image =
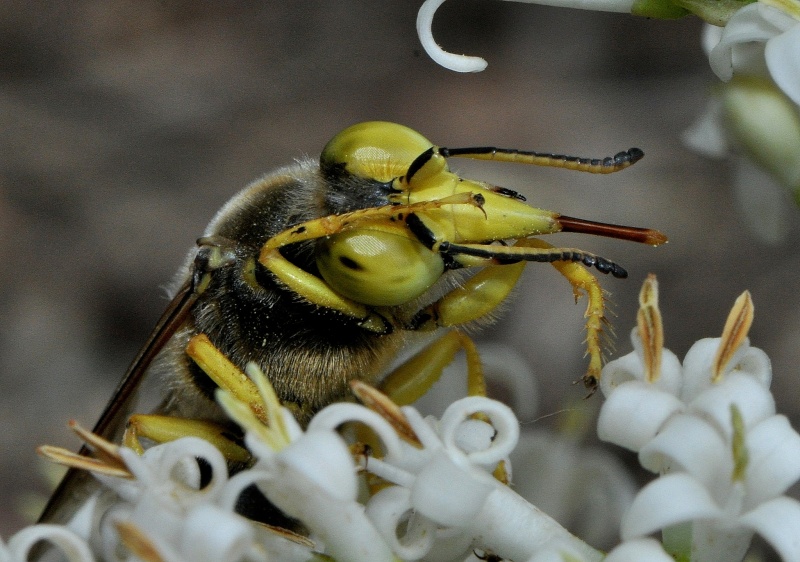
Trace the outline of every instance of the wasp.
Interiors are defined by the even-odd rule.
[[[213,397],[218,385],[186,352],[192,338],[202,334],[240,369],[255,361],[267,375],[282,402],[292,408],[302,424],[325,405],[347,398],[351,379],[375,383],[408,340],[409,334],[468,324],[486,318],[509,295],[527,262],[550,262],[572,283],[574,291],[588,294],[587,337],[590,365],[583,381],[592,390],[602,368],[600,342],[604,319],[603,293],[590,268],[622,278],[628,274],[618,264],[580,249],[556,247],[534,237],[568,230],[656,245],[667,241],[659,231],[587,221],[530,206],[513,190],[459,177],[449,169],[447,159],[457,157],[552,166],[603,174],[627,168],[644,155],[636,148],[599,160],[490,147],[440,148],[412,129],[389,122],[364,122],[341,131],[324,148],[318,161],[307,159],[274,171],[243,189],[218,211],[182,266],[173,299],[117,389],[93,431],[100,436],[117,440],[131,411],[136,392],[146,374],[159,371],[167,379],[165,395],[155,414],[224,423],[225,417]],[[43,520],[57,519],[78,477],[71,471],[45,510]]]

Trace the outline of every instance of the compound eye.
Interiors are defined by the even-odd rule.
[[[372,121],[354,125],[345,129],[336,135],[323,149],[320,159],[321,170],[327,175],[335,175],[344,172],[355,176],[385,183],[391,181],[395,178],[404,176],[412,162],[420,155],[432,147],[432,143],[410,128],[390,122]]]
[[[444,264],[440,256],[425,247],[415,239],[385,231],[358,229],[337,234],[318,241],[316,262],[321,275],[328,285],[341,295],[361,303],[374,306],[393,306],[403,304],[423,294],[437,281],[444,271]]]

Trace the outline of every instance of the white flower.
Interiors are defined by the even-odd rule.
[[[423,48],[433,60],[445,68],[458,72],[481,72],[489,65],[484,59],[479,57],[453,54],[443,50],[434,40],[431,27],[435,13],[445,0],[425,0],[418,13],[416,25],[418,34]],[[630,13],[635,0],[513,0],[518,1],[564,7],[613,12]]]
[[[800,105],[800,3],[795,0],[760,0],[738,10],[730,19],[721,32],[707,31],[706,44],[713,44],[714,35],[718,35],[719,41],[710,48],[709,58],[712,69],[720,79],[727,82],[735,75],[770,77],[794,103]]]
[[[800,436],[791,427],[785,417],[772,415],[750,426],[739,418],[741,425],[737,427],[737,414],[732,413],[732,421],[723,429],[730,437],[723,435],[715,425],[696,416],[674,417],[664,431],[639,454],[643,465],[658,465],[671,471],[647,485],[637,496],[623,521],[621,531],[623,540],[645,536],[659,529],[665,529],[665,541],[671,532],[683,532],[673,527],[682,523],[691,523],[690,541],[682,547],[683,552],[691,551],[697,560],[712,561],[740,560],[748,548],[753,532],[759,532],[787,560],[800,560],[800,502],[782,495],[800,476]],[[737,405],[732,406],[732,412],[738,412]]]
[[[754,388],[767,389],[771,380],[770,360],[762,350],[750,346],[746,336],[752,321],[753,309],[749,293],[745,292],[737,300],[728,318],[721,338],[709,338],[697,341],[687,354],[682,366],[674,354],[663,347],[663,332],[657,300],[657,284],[652,275],[644,284],[640,298],[639,326],[632,332],[633,352],[607,364],[603,370],[600,387],[606,397],[598,421],[598,434],[601,439],[638,452],[660,432],[667,421],[677,414],[696,411],[709,401],[717,403],[727,417],[727,406],[722,399],[712,398],[723,392],[749,400],[753,407],[765,408],[774,414],[774,403],[769,392],[757,393]],[[755,395],[766,396],[764,404],[753,399]],[[720,386],[719,381],[727,381],[726,385]]]
[[[769,359],[762,351],[749,346],[747,335],[753,319],[753,307],[747,291],[738,298],[728,318],[721,338],[699,340],[688,352],[681,367],[664,348],[655,277],[649,277],[640,294],[639,327],[634,334],[635,352],[606,366],[608,378],[603,389],[609,398],[603,406],[597,430],[601,437],[639,452],[639,462],[647,469],[663,475],[640,491],[623,520],[621,530],[623,540],[638,539],[663,528],[665,544],[673,555],[709,562],[741,559],[757,531],[787,560],[800,560],[800,503],[781,495],[800,477],[800,436],[791,427],[786,418],[775,414],[775,402],[769,390],[771,375]]]
[[[369,459],[366,470],[398,485],[382,490],[369,501],[367,511],[395,552],[402,557],[434,559],[431,553],[439,539],[445,539],[452,554],[471,544],[507,558],[526,560],[539,551],[562,545],[579,553],[582,560],[600,560],[601,554],[570,534],[551,518],[490,475],[499,461],[507,462],[506,457],[516,444],[519,433],[518,423],[509,408],[500,403],[483,397],[468,397],[453,403],[438,421],[432,419],[424,420],[414,408],[404,407],[402,413],[422,446],[420,450],[408,445],[389,451],[384,459]],[[477,413],[487,416],[491,425],[471,418]],[[445,559],[439,550],[436,559]]]
[[[34,546],[42,542],[48,543],[57,549],[68,562],[94,562],[95,559],[88,544],[79,536],[63,526],[47,524],[39,524],[22,529],[9,539],[6,545],[0,539],[0,562],[27,562]]]
[[[246,372],[256,384],[266,405],[267,424],[260,423],[247,404],[237,401],[224,391],[218,391],[218,399],[230,416],[247,431],[245,442],[258,461],[252,469],[234,478],[240,488],[255,483],[271,502],[288,515],[296,518],[306,525],[327,553],[340,560],[392,561],[394,555],[365,515],[363,506],[357,502],[358,485],[355,464],[347,445],[335,430],[342,423],[355,420],[383,424],[381,436],[393,444],[399,439],[392,429],[375,413],[354,404],[341,404],[328,407],[317,414],[304,433],[289,411],[281,406],[266,378],[255,364],[249,364]]]
[[[102,515],[98,531],[104,560],[119,560],[124,545],[144,543],[153,548],[163,560],[178,562],[182,560],[237,561],[248,555],[254,560],[266,560],[264,553],[257,550],[255,544],[255,532],[250,522],[233,512],[233,504],[222,506],[228,482],[226,461],[218,450],[206,441],[192,436],[152,447],[140,457],[132,449],[120,448],[119,454],[134,478],[129,479],[98,475],[94,475],[122,499]],[[210,470],[211,480],[201,489],[198,458],[202,458]]]
[[[704,113],[685,133],[684,140],[689,147],[707,156],[720,159],[730,153],[734,155],[734,185],[737,204],[748,228],[763,241],[774,244],[785,237],[789,229],[788,210],[791,205],[787,191],[794,194],[795,202],[800,202],[800,3],[796,0],[762,0],[743,7],[732,15],[724,28],[708,25],[704,28],[703,43],[713,70],[724,83],[714,88]]]

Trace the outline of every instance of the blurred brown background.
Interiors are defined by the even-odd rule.
[[[622,174],[600,177],[562,171],[458,161],[453,166],[465,175],[520,190],[535,205],[586,218],[660,228],[670,236],[669,245],[656,249],[568,235],[549,239],[595,251],[628,267],[629,280],[602,279],[616,304],[617,354],[629,352],[639,285],[649,271],[659,274],[668,346],[681,357],[696,338],[719,335],[731,303],[746,288],[752,291],[757,311],[751,340],[770,354],[775,370],[774,388],[781,410],[797,420],[800,405],[796,390],[800,304],[797,294],[799,228],[778,247],[763,247],[742,229],[732,200],[728,166],[697,157],[682,146],[679,135],[701,109],[713,78],[699,44],[699,21],[656,22],[615,14],[599,14],[487,0],[450,0],[436,16],[434,35],[446,49],[487,57],[488,71],[464,76],[438,67],[421,50],[414,28],[418,1],[323,0],[296,2],[109,1],[103,2],[0,2],[0,390],[0,534],[7,537],[24,522],[19,508],[31,492],[45,493],[46,485],[38,473],[34,447],[45,442],[76,448],[64,425],[70,417],[91,425],[166,303],[164,287],[216,209],[249,180],[305,154],[316,156],[330,137],[348,124],[369,119],[398,120],[445,146],[493,145],[602,156],[633,146],[644,149],[648,157]],[[581,387],[570,384],[583,373],[583,303],[574,306],[569,286],[551,268],[533,265],[505,318],[481,337],[510,343],[527,354],[543,383],[543,414],[584,395]]]

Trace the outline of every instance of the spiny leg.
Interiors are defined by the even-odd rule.
[[[394,403],[401,406],[411,404],[423,396],[439,379],[443,371],[452,361],[456,353],[461,349],[465,350],[467,363],[467,396],[486,396],[486,388],[481,361],[475,343],[466,335],[456,330],[451,330],[431,343],[395,369],[384,379],[380,386],[380,390],[388,395]]]
[[[211,443],[230,461],[244,463],[250,459],[250,454],[227,429],[220,425],[206,421],[151,414],[135,414],[130,417],[123,438],[123,444],[140,454],[145,452],[139,438],[145,438],[158,443],[163,443],[189,436],[199,437]]]
[[[160,443],[171,441],[186,436],[196,436],[204,439],[216,446],[228,460],[236,462],[246,462],[251,456],[239,443],[237,438],[229,433],[225,427],[211,422],[160,415],[145,415],[140,414],[131,416],[123,438],[124,444],[140,453],[144,451],[139,438],[144,438]],[[268,418],[260,393],[252,380],[217,349],[205,334],[199,334],[190,339],[186,349],[187,355],[222,389],[226,390],[237,399],[246,404],[257,418],[265,423]]]
[[[361,209],[347,213],[332,215],[310,220],[282,231],[269,239],[264,245],[259,259],[263,264],[263,256],[270,251],[293,243],[325,237],[350,229],[368,225],[372,229],[379,229],[382,222],[394,223],[403,221],[409,214],[437,209],[450,205],[469,205],[479,207],[484,203],[481,195],[468,192],[464,192],[433,200],[401,205],[388,205],[380,207]]]
[[[594,393],[603,365],[602,336],[606,322],[604,294],[597,279],[584,266],[593,266],[602,272],[611,274],[617,277],[626,277],[627,273],[622,267],[601,257],[576,249],[557,248],[539,239],[528,238],[520,240],[513,246],[470,244],[459,245],[442,242],[438,244],[439,251],[450,253],[456,259],[468,265],[507,263],[512,265],[486,267],[460,287],[420,312],[414,319],[421,329],[437,326],[447,326],[472,320],[485,313],[480,306],[492,309],[504,299],[520,275],[525,262],[513,263],[518,260],[549,262],[571,283],[576,299],[584,292],[587,296],[588,302],[585,314],[587,335],[586,339],[587,353],[590,357],[589,366],[583,378],[585,386]],[[484,286],[484,280],[505,283],[505,291],[482,291],[477,288]],[[494,299],[487,303],[482,300],[487,298]],[[470,315],[479,311],[483,313]]]
[[[550,263],[571,283],[576,302],[582,292],[586,294],[588,302],[584,316],[586,320],[586,337],[587,353],[590,359],[587,371],[583,378],[584,385],[593,394],[596,390],[603,364],[602,338],[607,321],[605,315],[605,301],[603,290],[599,284],[598,279],[585,267],[581,263],[560,261]],[[535,248],[550,249],[554,247],[548,243],[538,239],[526,239],[518,241],[518,245]]]

